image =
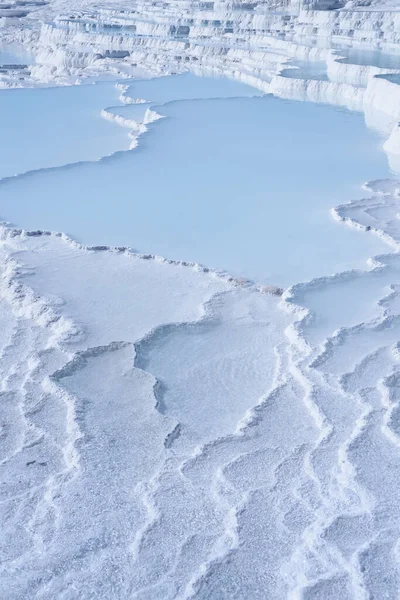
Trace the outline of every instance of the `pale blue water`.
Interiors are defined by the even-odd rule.
[[[185,74],[175,76],[160,78],[156,78],[134,82],[129,86],[128,95],[148,100],[156,104],[166,103],[175,100],[185,100],[219,98],[246,97],[261,96],[261,92],[251,87],[226,78],[211,77],[197,77],[190,73],[183,73]]]
[[[83,160],[94,160],[119,150],[128,149],[130,141],[126,130],[102,118],[100,114],[102,108],[118,103],[119,93],[113,83],[52,88],[30,89],[12,89],[0,91],[0,177],[6,177],[31,170],[62,165]]]
[[[128,96],[135,99],[148,100],[144,103],[136,103],[113,107],[110,112],[119,114],[125,118],[130,118],[138,121],[142,120],[147,109],[152,106],[178,100],[186,100],[220,98],[245,97],[262,96],[261,92],[246,85],[239,84],[235,81],[224,78],[212,77],[197,77],[190,73],[185,73],[178,76],[143,80],[131,84],[126,92]]]
[[[30,65],[34,64],[35,60],[33,55],[25,49],[22,45],[14,44],[9,44],[7,45],[0,45],[0,67],[3,65]]]
[[[400,85],[400,75],[398,74],[392,74],[388,75],[378,75],[378,77],[381,77],[387,79],[392,82],[397,84]]]
[[[285,77],[304,79],[311,79],[325,81],[329,80],[327,73],[327,66],[326,61],[313,61],[311,62],[303,60],[294,59],[290,59],[288,67],[283,70],[282,73]],[[292,66],[298,67],[293,69]]]
[[[370,65],[382,68],[400,69],[400,54],[392,54],[378,50],[372,50],[353,48],[338,52],[342,55],[346,56],[346,58],[343,62],[354,64],[367,66]]]
[[[120,115],[128,119],[132,119],[136,121],[142,121],[148,108],[151,107],[151,103],[145,102],[146,103],[128,104],[124,106],[119,106],[111,107],[110,110],[111,113]]]
[[[235,98],[191,100],[175,100],[157,110],[167,117],[151,125],[149,132],[142,137],[138,150],[121,153],[104,161],[39,172],[0,182],[0,216],[26,228],[64,231],[89,244],[129,245],[143,252],[156,253],[170,258],[190,260],[256,279],[283,285],[361,265],[369,256],[386,251],[387,247],[374,236],[354,231],[332,220],[329,210],[332,206],[360,195],[359,187],[365,180],[389,176],[386,157],[380,150],[381,139],[365,128],[363,116],[327,106],[281,100],[273,97],[239,97],[250,92],[246,86],[216,79],[214,84],[229,89]],[[212,85],[208,79],[194,79],[174,77],[135,83],[135,95],[160,102],[179,97],[191,97],[213,95]],[[85,141],[77,137],[77,146]]]

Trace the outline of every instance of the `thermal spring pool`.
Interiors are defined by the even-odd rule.
[[[60,166],[73,162],[88,160],[96,160],[115,151],[128,149],[130,144],[128,137],[123,129],[101,118],[101,109],[108,104],[118,102],[119,93],[114,84],[99,83],[95,85],[81,85],[62,87],[0,90],[0,124],[1,132],[0,157],[0,178],[7,177],[42,168]]]
[[[12,150],[2,143],[2,176],[11,175],[33,169],[38,170],[0,181],[0,215],[4,219],[26,229],[42,229],[63,232],[86,244],[128,246],[142,252],[199,263],[258,281],[285,285],[365,265],[368,258],[388,249],[379,238],[338,224],[331,216],[330,208],[362,196],[361,185],[367,180],[384,178],[390,175],[380,136],[366,127],[362,115],[328,106],[279,99],[269,95],[262,96],[250,87],[228,80],[197,77],[185,74],[135,82],[119,90],[111,83],[81,87],[7,91],[0,94],[1,122]],[[147,125],[148,131],[139,137],[138,148],[129,150],[128,129],[99,117],[102,107],[110,113],[139,121],[145,119],[149,105],[152,111],[164,117]],[[122,89],[131,99],[140,99],[143,104],[123,104],[118,98]],[[36,122],[27,124],[25,108],[34,106]],[[95,162],[87,162],[117,150],[126,150]],[[44,119],[48,123],[43,135],[38,132]],[[23,143],[26,150],[22,157],[19,149]]]

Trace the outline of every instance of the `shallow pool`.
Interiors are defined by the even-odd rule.
[[[53,167],[83,160],[96,160],[115,151],[128,149],[130,144],[127,130],[102,118],[100,112],[106,105],[118,103],[120,94],[113,83],[100,83],[95,85],[87,85],[51,88],[0,90],[0,129],[1,133],[0,154],[0,177],[6,177],[45,167]]]
[[[17,44],[0,44],[0,67],[7,65],[31,65],[35,63],[35,59],[32,53],[28,52],[24,46]]]
[[[389,176],[386,156],[380,149],[381,141],[377,134],[366,129],[363,116],[327,106],[281,100],[271,96],[251,97],[249,87],[217,79],[218,93],[207,79],[173,77],[134,83],[134,96],[167,103],[155,109],[167,117],[152,124],[135,151],[121,153],[97,163],[85,163],[52,170],[45,170],[0,182],[0,215],[25,228],[40,228],[64,231],[88,244],[129,245],[143,252],[198,262],[239,275],[283,285],[364,265],[368,257],[387,249],[380,240],[371,235],[352,230],[332,220],[330,207],[360,196],[360,186],[365,180]],[[60,107],[68,102],[70,90],[58,89]],[[82,132],[77,132],[75,142],[76,150],[87,142]],[[221,98],[207,99],[215,94]]]
[[[381,68],[396,69],[400,69],[400,53],[395,53],[391,54],[387,52],[384,52],[378,49],[374,50],[352,48],[341,50],[340,49],[339,54],[345,56],[346,58],[343,62],[365,66],[375,66]]]

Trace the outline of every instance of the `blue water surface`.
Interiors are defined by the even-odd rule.
[[[85,243],[94,244],[128,245],[143,252],[198,262],[260,281],[285,285],[363,265],[369,256],[386,251],[387,247],[373,235],[355,231],[334,221],[329,213],[331,207],[361,195],[360,185],[368,180],[390,175],[379,136],[366,128],[362,115],[322,105],[281,100],[271,96],[251,97],[248,87],[228,81],[175,76],[155,80],[134,83],[134,95],[163,104],[155,109],[166,118],[151,124],[136,150],[121,153],[103,161],[38,172],[0,182],[0,216],[29,229],[42,228],[66,232]],[[57,89],[54,94],[63,110],[71,95],[67,89]],[[82,132],[76,136],[75,145],[87,143]],[[213,94],[222,97],[210,99],[213,84],[220,87]],[[28,109],[31,90],[24,90]],[[20,111],[25,104],[21,98]]]

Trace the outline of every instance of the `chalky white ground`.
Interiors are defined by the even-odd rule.
[[[400,585],[400,274],[399,181],[389,179],[368,183],[364,198],[331,209],[338,228],[349,226],[383,239],[388,253],[372,258],[364,268],[298,283],[283,292],[272,285],[261,287],[191,263],[138,254],[124,248],[86,247],[61,234],[42,231],[28,232],[3,225],[0,238],[0,384],[0,462],[1,476],[0,597],[10,599],[245,599],[288,598],[325,599],[397,598]],[[350,106],[365,113],[366,119],[387,134],[386,150],[393,166],[398,162],[400,137],[396,122],[400,115],[398,86],[392,69],[347,64],[334,58],[333,51],[271,36],[271,28],[292,25],[299,35],[312,33],[327,45],[338,35],[349,44],[381,45],[397,52],[399,13],[390,3],[343,11],[302,11],[282,20],[278,13],[255,13],[218,4],[213,21],[193,3],[171,3],[168,9],[138,4],[142,17],[109,5],[94,15],[80,15],[93,29],[72,25],[55,26],[56,15],[72,7],[14,4],[0,33],[4,41],[23,39],[37,57],[32,70],[5,69],[1,75],[4,86],[71,82],[75,77],[104,73],[133,75],[137,61],[158,73],[178,70],[180,53],[197,57],[202,69],[214,69],[285,97]],[[297,79],[280,73],[281,66],[292,56],[326,63],[329,79]],[[132,131],[133,147],[156,113],[146,109],[139,120],[122,111],[117,120]],[[171,25],[185,27],[188,18],[201,22],[202,37],[194,26],[192,42],[171,39]],[[110,34],[112,26],[131,19],[148,38]],[[249,33],[245,52],[234,38],[236,29]],[[231,47],[222,53],[220,35]],[[380,30],[370,24],[377,12]],[[115,120],[115,111],[105,111],[104,117]],[[123,53],[106,57],[105,50]]]

